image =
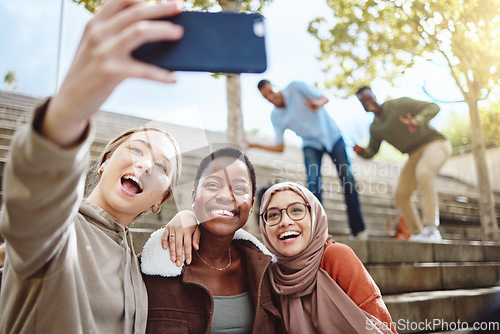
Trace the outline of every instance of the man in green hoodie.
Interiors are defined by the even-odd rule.
[[[437,194],[434,183],[434,178],[445,163],[451,152],[451,146],[444,136],[428,123],[441,109],[434,103],[414,100],[406,97],[390,100],[382,104],[378,103],[375,96],[369,87],[363,86],[355,94],[367,112],[373,112],[375,116],[370,128],[370,140],[366,149],[357,145],[353,148],[357,154],[366,159],[372,158],[378,151],[383,140],[388,142],[403,153],[408,153],[408,160],[401,172],[394,198],[396,203],[412,233],[409,241],[440,241],[441,237],[439,230],[439,214]],[[411,203],[411,196],[418,186],[420,190],[422,213],[421,219]]]

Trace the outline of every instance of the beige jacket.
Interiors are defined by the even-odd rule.
[[[0,232],[6,240],[6,257],[0,299],[0,333],[144,333],[147,319],[147,295],[128,230],[103,210],[96,206],[82,201],[85,177],[88,170],[91,136],[87,133],[81,144],[71,149],[61,149],[39,135],[33,128],[39,124],[44,112],[43,106],[37,112],[33,126],[17,131],[4,172],[4,204],[0,221]]]

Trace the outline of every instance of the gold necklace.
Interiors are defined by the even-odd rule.
[[[222,271],[228,268],[231,264],[231,255],[230,248],[228,248],[229,262],[226,267],[222,268],[218,268],[213,266],[208,263],[201,257],[196,249],[194,249],[197,255],[206,265],[215,270]]]

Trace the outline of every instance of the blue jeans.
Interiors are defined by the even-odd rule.
[[[312,147],[303,147],[304,156],[307,178],[307,188],[322,202],[321,187],[321,163],[322,157],[325,152],[330,156],[336,168],[342,184],[346,204],[349,223],[352,235],[356,235],[366,229],[363,220],[355,181],[352,172],[349,159],[347,155],[343,138],[340,138],[335,144],[329,153],[325,148],[319,150]]]

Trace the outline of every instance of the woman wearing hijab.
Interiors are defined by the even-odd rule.
[[[272,263],[268,268],[273,290],[280,296],[282,317],[289,333],[389,333],[396,332],[389,313],[382,299],[380,291],[371,277],[353,251],[347,246],[329,240],[327,218],[323,207],[316,197],[307,189],[295,183],[285,182],[274,185],[266,191],[262,199],[260,222],[260,226],[265,246],[277,257],[277,263]]]

